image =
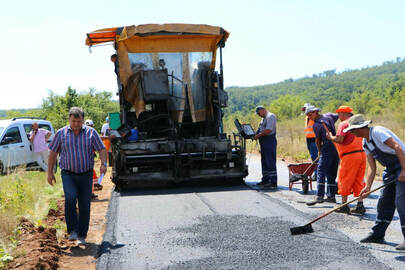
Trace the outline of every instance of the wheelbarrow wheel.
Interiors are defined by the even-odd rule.
[[[302,182],[302,186],[303,194],[308,194],[309,188],[309,183],[308,179],[303,179]]]

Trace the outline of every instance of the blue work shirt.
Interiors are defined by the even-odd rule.
[[[321,138],[322,142],[326,142],[330,141],[326,138],[326,132],[323,126],[321,121],[324,121],[329,130],[332,134],[334,137],[336,134],[335,122],[338,120],[338,114],[330,113],[325,113],[320,116],[315,122],[313,126],[313,128],[316,138]]]

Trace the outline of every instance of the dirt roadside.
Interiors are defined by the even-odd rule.
[[[59,269],[64,269],[68,270],[75,269],[96,269],[96,261],[98,257],[99,248],[102,242],[105,229],[106,219],[106,215],[110,198],[114,185],[111,180],[111,167],[109,167],[107,173],[104,178],[102,184],[104,188],[100,191],[95,191],[95,194],[99,197],[91,202],[91,213],[89,229],[86,241],[87,241],[87,246],[82,246],[72,245],[71,243],[67,243],[67,247],[63,252],[59,260]],[[96,164],[95,168],[100,168]]]
[[[51,209],[48,214],[43,226],[36,228],[30,221],[23,219],[21,221],[21,229],[22,233],[15,253],[20,255],[8,265],[6,269],[64,269],[68,270],[77,269],[96,269],[96,261],[98,257],[99,248],[102,242],[105,229],[106,219],[106,215],[110,198],[114,185],[110,180],[111,174],[111,168],[109,168],[102,182],[103,189],[94,193],[99,197],[91,202],[91,213],[89,229],[86,241],[88,245],[80,246],[73,242],[67,240],[68,235],[57,238],[56,231],[53,227],[58,223],[65,223],[64,212],[64,201],[62,198],[58,203],[58,210]],[[99,168],[98,163],[94,168]]]

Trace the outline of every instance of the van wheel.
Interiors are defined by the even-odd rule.
[[[5,174],[4,167],[2,163],[0,161],[0,173],[1,175]]]

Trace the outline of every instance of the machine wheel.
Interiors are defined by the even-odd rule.
[[[302,182],[302,189],[304,194],[308,194],[309,187],[309,183],[308,179],[303,179]]]

